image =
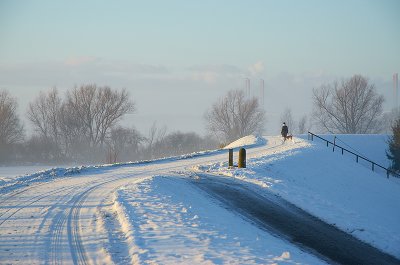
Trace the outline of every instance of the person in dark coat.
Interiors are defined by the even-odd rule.
[[[285,141],[288,134],[288,128],[285,122],[283,122],[283,125],[281,130],[281,134],[284,139]]]

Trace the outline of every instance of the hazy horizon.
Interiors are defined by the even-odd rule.
[[[166,125],[169,132],[174,131],[205,133],[203,114],[215,101],[230,89],[245,89],[245,78],[250,78],[252,95],[260,96],[260,79],[265,81],[265,94],[264,107],[267,113],[266,134],[278,134],[280,129],[279,117],[286,108],[291,108],[295,119],[310,113],[312,106],[311,96],[312,89],[326,83],[360,74],[367,77],[376,85],[377,91],[385,96],[385,112],[394,107],[392,74],[400,71],[400,30],[399,1],[377,1],[203,1],[199,2],[177,1],[120,1],[116,4],[104,1],[71,2],[67,1],[0,1],[0,89],[6,89],[18,99],[21,117],[28,128],[25,113],[28,103],[36,97],[40,90],[47,90],[55,86],[62,92],[77,85],[95,83],[99,86],[107,85],[114,89],[126,88],[136,103],[137,111],[124,119],[124,124],[133,125],[144,135],[155,121],[160,127]]]

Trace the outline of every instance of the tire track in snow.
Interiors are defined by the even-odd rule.
[[[50,254],[49,254],[51,258],[51,264],[61,264],[61,258],[59,254],[59,249],[61,249],[61,245],[62,233],[64,225],[66,221],[66,219],[65,212],[61,212],[56,215],[57,220],[56,223],[54,227],[54,235],[52,235],[52,243],[50,247]]]
[[[185,168],[199,163],[203,163],[203,160],[212,162],[213,161],[221,160],[227,151],[227,150],[217,153],[217,155],[220,155],[217,160],[212,155],[208,158],[207,154],[200,160],[183,159],[177,164],[173,163],[177,161],[159,163],[151,164],[151,168],[144,167],[141,171],[134,174],[125,175],[121,176],[120,174],[107,180],[96,178],[97,181],[92,182],[93,185],[85,187],[86,189],[73,197],[69,202],[70,208],[65,209],[64,215],[60,214],[53,218],[56,231],[54,231],[56,249],[64,248],[64,243],[70,246],[70,252],[75,253],[72,259],[74,264],[84,263],[90,263],[90,253],[86,253],[85,250],[81,235],[82,230],[81,228],[82,222],[79,221],[81,210],[84,206],[85,202],[93,191],[102,185],[115,181],[123,180],[132,181],[128,180],[134,176],[149,176],[154,175],[158,172],[164,173],[174,169],[185,170]],[[55,255],[53,260],[50,255],[48,262],[60,263],[64,261],[70,262],[71,260],[66,260],[66,256],[56,256],[61,254],[54,250],[51,255]],[[64,240],[66,230],[67,232],[68,241]],[[50,196],[50,194],[43,194],[42,198]],[[35,199],[40,200],[41,198],[35,195]],[[126,185],[122,181],[120,185]],[[114,187],[120,184],[117,184],[112,186]],[[62,189],[57,189],[61,192],[62,192]],[[21,193],[25,191],[17,191]],[[99,204],[97,200],[95,204]],[[21,206],[20,202],[17,206]],[[280,145],[276,145],[277,148]],[[65,249],[63,252],[65,255]],[[108,194],[109,190],[106,191]],[[29,187],[30,189],[34,187]]]
[[[79,194],[73,205],[70,210],[68,217],[67,226],[68,240],[73,261],[74,264],[88,264],[88,258],[85,251],[81,238],[79,231],[79,216],[80,210],[84,201],[88,194],[94,187],[93,187],[80,194]]]
[[[80,231],[79,221],[80,213],[82,206],[89,194],[101,186],[106,184],[126,178],[126,176],[121,177],[117,177],[110,180],[105,181],[98,183],[79,194],[74,197],[71,201],[73,204],[70,209],[68,216],[67,225],[68,243],[70,247],[71,256],[74,264],[88,264],[89,259],[86,252],[81,238]]]
[[[2,204],[3,204],[13,198],[17,196],[18,195],[23,194],[23,193],[35,188],[39,187],[43,185],[47,184],[49,183],[39,183],[39,184],[32,186],[26,187],[25,189],[19,190],[18,191],[13,193],[4,199],[2,199],[0,200]],[[9,211],[11,210],[9,209],[2,213],[0,213],[0,218]]]
[[[62,247],[63,232],[66,228],[68,237],[73,235],[75,238],[74,244],[79,246],[73,250],[79,250],[79,253],[80,260],[83,260],[83,264],[87,264],[87,259],[79,236],[76,232],[77,230],[79,234],[79,225],[71,222],[78,222],[79,216],[79,209],[82,205],[89,192],[94,188],[109,182],[110,181],[103,182],[99,184],[95,182],[95,186],[77,193],[71,198],[70,196],[75,192],[77,187],[87,187],[88,184],[93,183],[93,181],[89,181],[82,184],[72,186],[71,191],[64,195],[63,198],[67,198],[65,204],[71,206],[56,214],[50,226],[53,228],[50,234],[49,243],[45,244],[45,247],[49,249],[49,252],[46,251],[45,264],[62,264],[62,257],[60,255]],[[70,247],[72,241],[69,239],[68,243]],[[57,206],[53,204],[52,208],[56,208]],[[78,260],[77,255],[74,260]],[[73,262],[76,264],[81,264],[78,262]],[[86,195],[84,199],[82,195]],[[58,201],[64,201],[63,199]],[[64,225],[67,224],[67,227]]]
[[[54,216],[51,222],[50,227],[51,231],[50,232],[47,240],[44,245],[46,249],[50,251],[45,253],[45,264],[62,264],[59,250],[62,249],[61,246],[63,235],[64,226],[66,222],[67,218],[67,214],[68,208],[65,208]],[[76,187],[74,185],[74,189],[62,196],[62,198],[57,202],[64,202],[70,197],[72,193],[76,191]],[[55,203],[48,211],[48,215],[56,208],[58,207]],[[40,234],[41,229],[44,225],[46,218],[42,222],[38,234]],[[35,242],[37,241],[35,238]]]
[[[11,191],[11,193],[7,198],[6,195],[8,194],[7,192],[0,197],[0,201],[5,202],[12,198],[29,190],[35,188],[39,187],[43,185],[47,184],[49,183],[37,183],[33,185],[23,184],[21,185],[27,185],[24,189],[15,191],[16,190]],[[5,197],[5,199],[2,198]]]
[[[62,191],[74,188],[75,187],[63,187],[49,192],[47,192],[47,193],[35,196],[29,200],[22,203],[20,203],[15,206],[16,208],[17,209],[11,208],[10,208],[6,211],[0,216],[1,217],[8,213],[8,212],[13,211],[9,215],[0,222],[0,226],[2,226],[6,221],[11,220],[9,219],[20,211],[33,204],[45,198],[55,194],[61,191]]]

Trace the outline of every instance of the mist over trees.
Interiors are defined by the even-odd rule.
[[[76,163],[80,164],[145,160],[184,154],[207,149],[212,149],[250,134],[262,134],[265,124],[265,111],[259,106],[258,98],[246,96],[242,90],[232,90],[212,104],[204,116],[208,135],[201,136],[193,132],[168,131],[167,127],[154,124],[144,135],[134,127],[122,126],[121,121],[129,113],[135,113],[136,104],[125,89],[115,89],[94,84],[85,84],[71,89],[62,94],[55,88],[41,92],[29,104],[25,115],[34,132],[27,136],[17,110],[17,100],[7,90],[0,90],[0,164],[8,163],[50,163],[63,164]],[[313,90],[314,112],[310,118],[306,115],[294,117],[292,110],[288,108],[284,109],[280,117],[282,122],[286,122],[291,133],[306,133],[312,126],[317,125],[317,132],[346,133],[378,133],[393,126],[398,126],[398,111],[383,114],[383,96],[377,94],[374,85],[369,83],[368,79],[358,74],[348,79],[322,86]],[[395,158],[394,148],[387,154]],[[391,144],[397,143],[393,137]]]
[[[314,111],[313,115],[316,123],[321,130],[332,133],[359,134],[378,133],[382,131],[384,124],[382,117],[384,99],[382,95],[378,95],[374,85],[369,83],[368,79],[360,75],[356,75],[346,80],[326,85],[323,85],[319,88],[313,90]]]
[[[8,91],[2,89],[0,92],[0,160],[6,160],[11,157],[13,152],[14,152],[13,147],[16,144],[20,142],[24,139],[24,132],[23,127],[17,114],[17,102],[15,98],[11,97]]]
[[[17,102],[15,98],[11,97],[8,91],[0,91],[0,144],[13,144],[23,140],[24,136],[23,131],[23,127],[18,116],[16,111],[17,109]]]
[[[36,137],[47,146],[52,148],[45,148],[52,153],[48,156],[56,160],[68,158],[75,160],[82,159],[97,160],[101,158],[107,137],[110,135],[111,130],[124,115],[134,111],[134,103],[129,97],[128,93],[123,89],[119,91],[106,87],[99,87],[94,84],[89,85],[83,85],[67,91],[64,100],[60,97],[56,88],[46,92],[40,92],[39,96],[32,102],[29,105],[27,116],[37,134]]]
[[[307,121],[308,120],[307,115],[303,115],[300,119],[298,123],[298,132],[299,134],[303,134],[307,133],[308,129],[309,129],[309,125]]]
[[[61,144],[62,138],[62,134],[61,130],[63,127],[61,123],[62,112],[61,109],[63,104],[56,88],[53,88],[52,90],[46,93],[41,91],[36,99],[28,105],[27,117],[33,126],[36,133],[28,142],[28,147],[38,151],[40,150],[40,146],[44,146],[43,149],[48,151],[47,155],[42,152],[46,159],[53,159],[57,160],[62,158],[62,149]]]
[[[128,94],[124,89],[120,91],[116,90],[112,90],[108,87],[98,87],[95,85],[86,85],[79,88],[75,88],[71,91],[67,91],[66,98],[64,105],[64,110],[67,109],[66,113],[70,116],[66,120],[70,122],[65,124],[71,126],[75,126],[76,131],[80,131],[85,142],[91,147],[103,147],[107,135],[110,131],[112,127],[116,125],[123,115],[134,111],[134,102],[130,99]]]
[[[259,134],[263,132],[265,121],[265,112],[259,105],[258,99],[254,97],[250,98],[247,98],[242,90],[231,90],[222,98],[213,104],[210,110],[206,112],[205,117],[208,131],[219,139],[226,142],[231,142],[247,135],[254,134]]]
[[[135,103],[125,89],[113,89],[107,86],[101,87],[94,84],[89,84],[67,90],[65,94],[61,96],[56,88],[41,92],[28,105],[26,116],[33,129],[33,134],[24,140],[24,129],[17,113],[17,101],[6,91],[0,91],[0,164],[5,162],[22,163],[26,162],[33,163],[95,163],[131,161],[150,159],[174,155],[179,155],[206,149],[215,149],[217,145],[216,141],[209,137],[202,137],[194,133],[184,133],[177,131],[167,133],[167,127],[157,127],[155,122],[150,129],[148,135],[144,136],[136,128],[120,126],[120,122],[125,115],[135,111]]]
[[[291,109],[290,108],[286,108],[282,114],[280,118],[282,124],[284,121],[288,127],[289,133],[292,134],[296,132],[296,123],[294,120]]]
[[[303,134],[307,133],[308,130],[311,129],[311,124],[308,119],[308,116],[306,115],[301,116],[298,122],[297,122],[292,113],[292,111],[290,108],[286,108],[281,115],[280,118],[281,123],[285,122],[288,127],[289,131],[289,133],[294,134]]]
[[[109,154],[115,159],[110,160],[124,161],[128,161],[133,158],[140,157],[140,152],[142,143],[146,140],[135,128],[131,128],[120,126],[111,129],[110,136],[106,142]]]

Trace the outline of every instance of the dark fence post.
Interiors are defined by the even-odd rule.
[[[228,164],[229,167],[233,167],[233,149],[229,149],[229,153]]]
[[[246,150],[244,148],[240,148],[239,153],[238,168],[246,168]]]
[[[372,171],[374,171],[374,163],[372,161]]]
[[[356,155],[356,161],[358,164],[359,157],[360,156]]]
[[[334,138],[333,145],[333,152],[335,152],[336,139],[336,135]]]

